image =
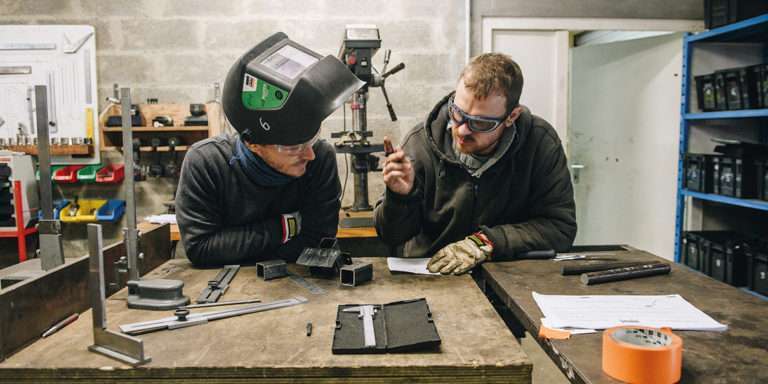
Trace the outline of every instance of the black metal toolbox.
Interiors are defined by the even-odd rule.
[[[713,170],[712,161],[714,155],[689,153],[685,155],[684,162],[684,168],[685,174],[684,185],[687,190],[709,193],[713,193],[713,178],[712,174]]]

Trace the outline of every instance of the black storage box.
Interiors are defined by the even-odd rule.
[[[717,234],[705,239],[704,246],[706,255],[705,258],[709,260],[710,270],[709,275],[715,279],[736,286],[746,286],[748,283],[748,257],[745,251],[745,240],[741,235],[730,233],[725,233],[721,234]]]
[[[754,291],[763,295],[768,295],[768,249],[752,249],[748,251],[749,261],[748,282],[749,288]]]
[[[716,106],[715,110],[720,111],[727,110],[728,108],[726,87],[724,73],[720,71],[714,73],[715,95],[715,102]]]
[[[713,166],[713,193],[740,198],[750,198],[755,197],[757,188],[755,166],[753,161],[744,161],[741,157],[727,156],[716,156],[712,158]]]
[[[706,112],[711,111],[717,111],[715,86],[714,75],[712,74],[708,74],[695,77],[698,105],[699,109]]]
[[[704,3],[705,8],[704,12],[706,29],[710,29],[744,20],[768,12],[768,3],[764,0],[705,0]]]
[[[756,89],[757,91],[757,97],[760,108],[768,108],[768,64],[760,64],[762,65],[753,66],[757,68],[752,70],[756,74],[754,79],[758,82]]]
[[[682,240],[682,249],[681,253],[683,256],[683,264],[684,264],[693,269],[701,271],[702,270],[699,253],[699,237],[696,232],[689,231],[684,233]]]
[[[712,171],[713,173],[712,161],[713,155],[687,153],[684,159],[685,178],[684,182],[685,188],[689,190],[707,193],[713,193],[713,182]]]
[[[763,200],[768,201],[768,160],[756,160],[755,163],[756,171],[757,193],[757,197]]]
[[[431,312],[425,298],[401,301],[381,305],[377,304],[373,305],[377,310],[373,321],[373,325],[376,343],[375,347],[365,347],[363,321],[357,312],[347,312],[343,309],[352,309],[365,304],[339,305],[337,311],[336,324],[332,344],[332,354],[370,354],[394,352],[421,351],[425,350],[434,351],[440,346],[441,340],[433,321]]]

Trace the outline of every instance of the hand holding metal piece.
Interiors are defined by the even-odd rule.
[[[372,305],[360,305],[362,306],[346,308],[341,311],[346,312],[355,312],[359,313],[358,318],[363,318],[364,341],[365,347],[374,348],[376,347],[376,343],[375,332],[373,323],[373,319],[377,311],[377,309]]]
[[[387,156],[385,160],[382,174],[386,186],[393,192],[403,195],[407,195],[412,191],[414,183],[415,175],[414,169],[411,161],[402,149],[395,149],[388,137],[385,137],[384,142],[385,152]]]

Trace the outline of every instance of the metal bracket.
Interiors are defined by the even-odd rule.
[[[229,284],[233,279],[239,270],[240,266],[238,265],[226,265],[217,275],[214,280],[210,280],[207,287],[203,290],[198,298],[197,297],[196,303],[212,303],[218,301],[221,296],[225,293],[229,286]]]
[[[95,352],[131,365],[136,366],[150,362],[152,358],[145,356],[142,340],[111,331],[107,329],[107,324],[105,302],[105,283],[102,247],[103,243],[101,224],[88,224],[89,255],[89,293],[91,298],[93,325],[94,344],[88,347],[89,351]]]

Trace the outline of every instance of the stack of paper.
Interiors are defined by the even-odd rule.
[[[176,218],[175,214],[163,214],[159,215],[153,215],[145,217],[145,221],[147,221],[151,223],[164,224],[168,223],[171,224],[177,224]]]
[[[533,297],[544,315],[541,323],[548,328],[597,329],[604,329],[617,326],[643,326],[659,328],[666,327],[676,330],[715,331],[726,331],[728,326],[716,321],[678,295],[596,295],[588,296],[566,295],[544,295],[533,292]]]
[[[441,275],[438,273],[433,273],[428,271],[427,266],[430,258],[404,258],[388,257],[387,260],[388,266],[391,271],[403,272],[416,274]]]

